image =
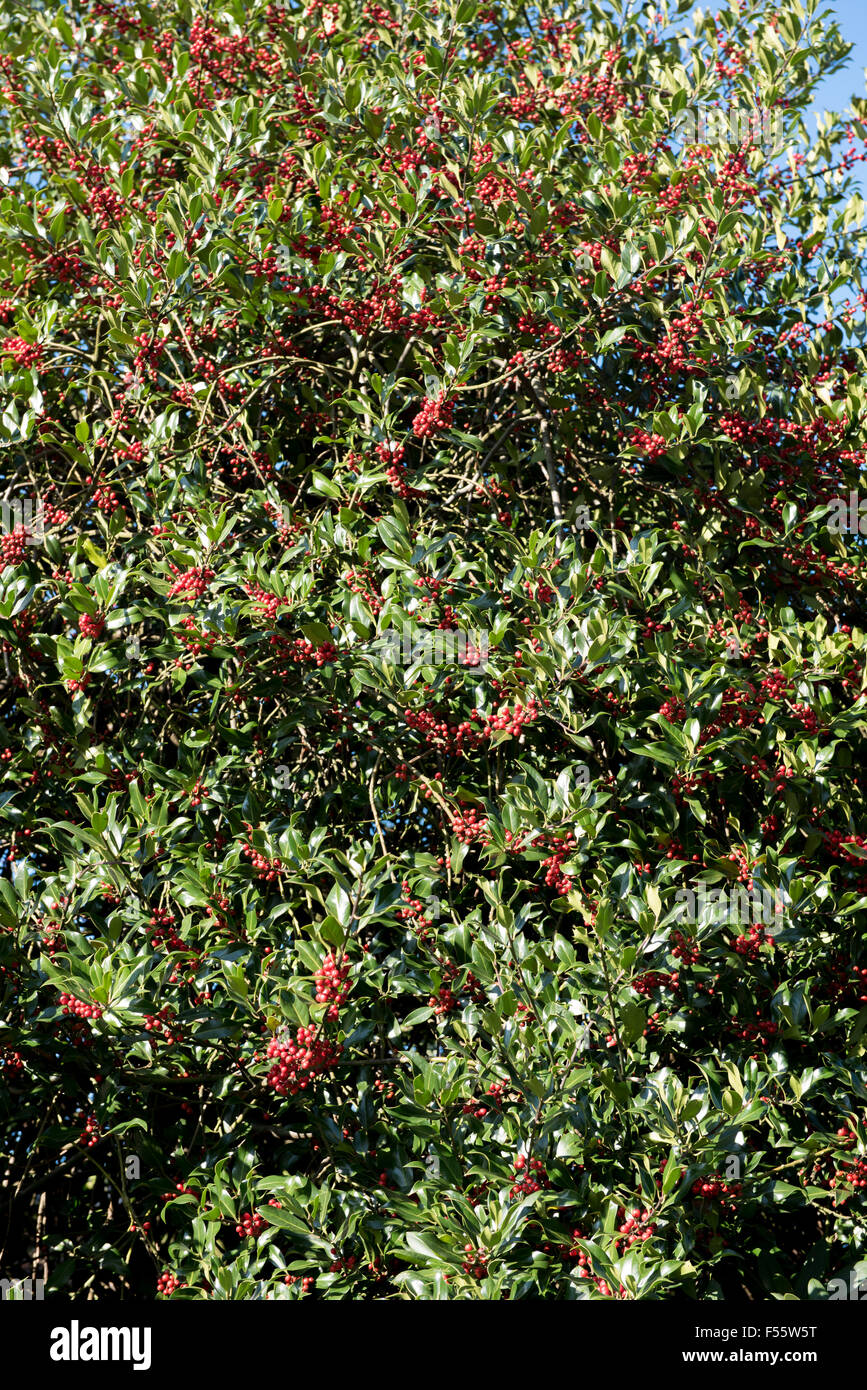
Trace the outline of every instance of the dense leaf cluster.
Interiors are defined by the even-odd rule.
[[[847,47],[810,0],[727,8],[692,29],[676,14],[595,5],[296,3],[75,0],[61,8],[1,2],[0,444],[5,502],[0,581],[2,745],[0,1278],[46,1271],[48,1294],[180,1298],[818,1298],[857,1261],[867,1218],[864,1051],[867,1005],[867,829],[860,785],[867,619],[857,492],[864,454],[864,209],[849,171],[863,155],[864,125],[837,119],[808,135],[803,116],[819,78],[842,63]],[[782,142],[688,143],[683,113],[755,104],[781,120]],[[731,921],[733,888],[773,902],[771,918]],[[854,503],[854,528],[829,526],[829,503]]]

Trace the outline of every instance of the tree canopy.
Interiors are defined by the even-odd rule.
[[[867,1219],[864,1057],[867,1008],[867,835],[860,782],[867,634],[858,488],[864,459],[864,209],[853,171],[864,156],[863,105],[808,129],[815,85],[844,62],[848,45],[814,0],[732,5],[712,15],[638,4],[299,3],[73,0],[61,8],[0,0],[0,269],[0,467],[5,494],[0,605],[2,744],[0,1273],[44,1273],[49,1297],[492,1299],[828,1298],[854,1264]]]

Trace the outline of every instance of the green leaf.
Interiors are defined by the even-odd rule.
[[[429,1234],[421,1234],[414,1232],[409,1232],[406,1237],[408,1251],[413,1255],[422,1257],[425,1261],[431,1260],[437,1263],[446,1263],[450,1265],[459,1265],[463,1257],[450,1248],[437,1238]]]

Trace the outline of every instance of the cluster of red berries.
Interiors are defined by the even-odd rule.
[[[95,1018],[101,1017],[103,1011],[98,1005],[86,1003],[67,993],[61,993],[59,1000],[63,1014],[75,1016],[82,1019]]]
[[[713,1202],[722,1210],[734,1211],[736,1201],[742,1196],[743,1184],[739,1182],[727,1183],[721,1175],[715,1173],[694,1181],[691,1190],[693,1197],[699,1200]]]
[[[91,1148],[96,1146],[100,1137],[100,1127],[98,1122],[95,1117],[91,1116],[86,1119],[84,1128],[81,1133],[77,1142],[82,1146]]]
[[[3,1048],[0,1052],[0,1071],[7,1073],[11,1077],[17,1077],[24,1069],[24,1062],[20,1053],[11,1049]]]
[[[782,670],[776,668],[771,670],[767,676],[760,681],[760,687],[763,691],[768,701],[782,702],[792,688],[790,680]]]
[[[430,934],[429,930],[432,925],[434,919],[425,915],[425,905],[422,900],[410,896],[410,887],[408,881],[403,881],[401,886],[403,898],[407,906],[397,910],[397,918],[406,923],[419,934],[419,940],[424,941]]]
[[[859,1158],[843,1164],[835,1170],[828,1183],[830,1188],[849,1187],[855,1192],[867,1189],[867,1161]],[[849,1126],[841,1126],[835,1136],[841,1146],[847,1148],[857,1143],[857,1133]],[[838,1196],[835,1200],[835,1205],[841,1205],[847,1198]]]
[[[552,854],[543,860],[540,867],[545,869],[545,885],[553,889],[558,896],[565,896],[573,887],[573,878],[562,872],[562,864],[577,846],[577,840],[571,832],[567,832],[561,839],[554,838],[554,842],[552,846]]]
[[[172,1006],[166,1005],[158,1011],[156,1015],[146,1013],[144,1027],[145,1031],[159,1036],[169,1045],[181,1042],[183,1038],[183,1034],[180,1028],[174,1025],[174,1015],[175,1011]]]
[[[781,827],[780,817],[773,813],[761,821],[761,830],[763,838],[773,843],[778,839],[779,834]]]
[[[343,1050],[342,1046],[324,1038],[318,1037],[312,1028],[302,1026],[297,1029],[295,1041],[273,1038],[267,1047],[267,1058],[276,1059],[264,1082],[280,1095],[294,1095],[308,1087],[316,1076],[328,1071],[339,1058]]]
[[[19,524],[9,533],[4,535],[0,541],[0,554],[3,566],[17,566],[25,560],[31,532],[25,525]]]
[[[605,1297],[613,1297],[613,1290],[603,1278],[593,1275],[590,1256],[573,1244],[568,1253],[571,1258],[577,1257],[577,1278],[593,1279],[599,1292]],[[580,1228],[572,1231],[573,1243],[584,1238]],[[619,1291],[621,1295],[625,1293],[624,1285],[619,1285]]]
[[[178,639],[192,656],[196,657],[209,654],[218,641],[218,634],[201,631],[192,615],[182,618],[176,633]],[[179,657],[175,662],[176,667],[182,665]]]
[[[424,735],[425,742],[434,746],[438,745],[452,754],[460,754],[465,746],[471,748],[478,747],[484,740],[483,732],[473,729],[470,721],[466,720],[457,725],[450,725],[446,719],[440,719],[429,709],[414,710],[406,708],[402,714],[408,727]]]
[[[735,938],[732,943],[735,952],[753,962],[758,959],[760,949],[763,944],[769,943],[773,945],[773,939],[760,923],[750,926],[748,932]]]
[[[0,341],[0,354],[11,356],[19,366],[29,367],[35,365],[40,365],[43,357],[43,348],[38,344],[31,344],[19,336],[10,336]]]
[[[311,1292],[315,1286],[316,1280],[314,1276],[305,1276],[301,1278],[301,1289],[302,1295]],[[283,1281],[286,1286],[292,1286],[298,1282],[298,1276],[287,1274]]]
[[[464,1103],[462,1109],[462,1113],[466,1115],[471,1115],[476,1118],[481,1119],[485,1118],[489,1112],[489,1108],[474,1099]]]
[[[272,860],[263,855],[253,847],[251,843],[245,841],[242,846],[242,853],[250,859],[253,866],[257,871],[258,878],[269,883],[275,881],[282,871],[282,862],[278,856]]]
[[[175,1200],[178,1196],[190,1195],[198,1199],[200,1193],[195,1189],[179,1181],[175,1186],[174,1191],[168,1191],[161,1194],[161,1200],[164,1202]]]
[[[414,497],[420,497],[424,495],[423,490],[412,486],[406,481],[406,466],[400,462],[389,466],[386,470],[386,477],[394,492],[401,498],[405,500]]]
[[[632,981],[632,988],[640,995],[645,996],[650,994],[652,990],[659,988],[677,990],[679,986],[679,976],[677,972],[647,971]]]
[[[356,1255],[350,1255],[343,1257],[338,1257],[334,1259],[329,1267],[329,1272],[335,1273],[344,1272],[351,1272],[354,1268],[358,1261]]]
[[[104,628],[105,622],[104,618],[98,613],[92,616],[84,612],[79,621],[79,630],[81,635],[95,641],[101,637]]]
[[[304,664],[311,663],[321,667],[337,660],[338,651],[334,644],[327,641],[315,647],[308,639],[298,638],[292,644],[290,651],[290,659],[297,664]]]
[[[166,949],[170,951],[177,951],[186,949],[183,941],[174,930],[174,925],[177,919],[174,914],[164,909],[156,908],[150,918],[150,923],[147,929],[151,945],[155,948],[165,945]]]
[[[668,445],[663,436],[636,429],[631,436],[631,442],[638,451],[649,459],[654,460],[665,455]]]
[[[404,458],[405,452],[405,446],[399,443],[386,441],[376,445],[375,452],[378,458],[385,464],[400,464]]]
[[[128,459],[140,464],[144,462],[145,458],[145,444],[139,441],[132,442],[120,445],[118,451],[118,457],[122,459]]]
[[[545,1167],[541,1160],[533,1158],[527,1159],[526,1155],[519,1155],[516,1159],[514,1165],[515,1181],[510,1191],[511,1198],[517,1198],[524,1195],[529,1195],[551,1186]]]
[[[805,704],[797,702],[793,702],[790,706],[791,713],[802,725],[808,734],[814,734],[818,732],[819,726],[818,717],[816,713],[812,708]]]
[[[716,774],[710,769],[696,776],[692,775],[682,776],[676,773],[672,776],[670,783],[675,799],[682,802],[684,796],[689,796],[695,792],[698,787],[713,783],[716,779]]]
[[[524,725],[534,722],[539,717],[540,709],[535,697],[531,696],[526,705],[516,702],[514,707],[506,706],[494,717],[487,717],[483,736],[488,737],[493,733],[499,731],[506,731],[514,737],[520,736]]]
[[[466,810],[454,813],[451,824],[453,832],[459,841],[466,845],[470,845],[476,840],[484,840],[488,827],[488,819],[484,812],[472,807]]]
[[[645,1242],[655,1233],[656,1227],[650,1220],[651,1213],[647,1210],[635,1209],[628,1215],[621,1213],[625,1218],[618,1228],[619,1236],[623,1238],[627,1249],[637,1242]]]
[[[441,1017],[445,1016],[456,1011],[458,1007],[458,999],[448,986],[444,985],[439,988],[438,995],[429,997],[428,1005],[433,1009],[436,1016]]]
[[[170,563],[169,568],[177,577],[174,583],[169,590],[167,597],[185,596],[195,601],[201,598],[207,591],[215,573],[213,569],[206,567],[192,567],[183,572]]]
[[[412,426],[415,436],[421,438],[428,438],[451,427],[454,405],[452,401],[446,401],[444,392],[440,392],[436,398],[425,398],[421,410],[413,419]]]
[[[255,602],[255,613],[257,617],[263,620],[270,626],[275,626],[280,608],[289,604],[288,598],[273,594],[256,584],[246,586],[247,595]]]
[[[235,1228],[238,1235],[243,1238],[257,1238],[267,1227],[268,1223],[260,1214],[247,1212],[242,1214],[239,1222]]]
[[[166,1297],[171,1295],[177,1288],[184,1287],[180,1278],[168,1271],[164,1271],[157,1279],[157,1294]]]
[[[263,506],[266,514],[274,520],[277,525],[278,537],[283,546],[289,546],[292,542],[292,536],[304,530],[304,523],[300,521],[292,521],[285,506],[278,510],[274,505],[266,501]]]
[[[687,965],[694,964],[698,959],[701,952],[697,941],[689,938],[675,929],[671,935],[673,957],[680,960]]]
[[[858,1160],[848,1165],[844,1165],[836,1171],[834,1175],[829,1181],[830,1187],[848,1186],[857,1191],[867,1189],[867,1163],[863,1160]]]
[[[763,1047],[769,1046],[778,1032],[778,1026],[775,1022],[758,1019],[757,1021],[743,1024],[733,1023],[727,1026],[732,1036],[743,1041],[755,1042]]]
[[[487,1089],[486,1096],[490,1098],[492,1106],[498,1109],[502,1107],[502,1100],[507,1088],[507,1082],[494,1082]],[[482,1104],[472,1099],[463,1105],[463,1114],[471,1114],[477,1118],[485,1118],[490,1111],[490,1107]]]
[[[860,848],[867,848],[867,841],[864,836],[857,834],[849,834],[845,835],[839,830],[833,830],[825,833],[826,847],[833,857],[840,858],[843,862],[853,865],[860,865],[863,861],[845,849],[845,845],[850,844],[856,845]]]
[[[771,792],[775,795],[780,795],[785,791],[786,783],[797,775],[796,769],[784,766],[775,769],[772,775],[772,781]]]
[[[362,565],[358,571],[350,569],[346,573],[344,578],[350,592],[361,596],[374,614],[378,614],[383,607],[384,599],[378,592],[377,582],[370,574],[370,565]]]
[[[488,1259],[481,1249],[477,1249],[472,1243],[467,1243],[464,1248],[465,1257],[462,1266],[465,1273],[477,1279],[486,1278],[488,1271]]]
[[[405,445],[392,442],[385,442],[377,445],[375,451],[379,459],[387,465],[386,470],[387,479],[394,490],[399,496],[405,499],[415,496],[423,496],[421,490],[412,487],[405,482],[406,466],[403,462],[405,451]]]
[[[120,509],[121,504],[119,496],[114,489],[97,481],[93,487],[93,499],[96,506],[99,510],[109,515]]]
[[[663,702],[659,709],[659,713],[671,724],[678,724],[682,722],[686,714],[686,707],[683,701],[676,697],[672,697]]]
[[[738,869],[737,881],[746,885],[749,890],[753,890],[753,882],[751,868],[748,857],[744,851],[736,847],[731,853],[726,856],[731,862],[737,865]]]
[[[486,652],[476,647],[474,643],[467,642],[464,650],[459,650],[458,655],[458,664],[468,668],[474,668],[481,665],[486,656]]]
[[[316,991],[315,998],[317,1003],[329,1003],[331,1007],[327,1010],[326,1017],[330,1020],[337,1020],[339,1013],[339,1007],[349,991],[349,986],[346,982],[350,969],[349,963],[338,964],[333,952],[327,955],[315,975]]]
[[[194,784],[189,795],[189,804],[191,808],[195,808],[202,804],[210,795],[209,791],[199,779]]]

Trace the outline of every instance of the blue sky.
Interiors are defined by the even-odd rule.
[[[846,65],[841,71],[825,79],[818,89],[813,111],[845,111],[848,107],[852,96],[867,96],[864,71],[867,66],[867,0],[829,0],[827,8],[833,11],[844,39],[854,45]]]

